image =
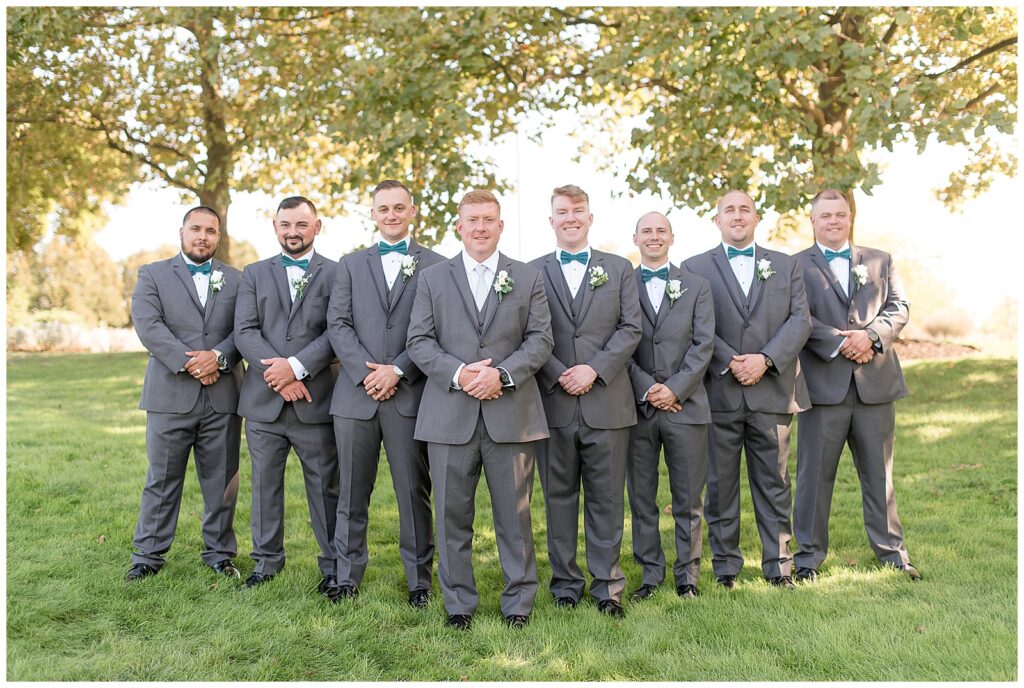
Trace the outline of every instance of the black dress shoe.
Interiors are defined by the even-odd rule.
[[[716,577],[716,582],[725,588],[729,590],[733,589],[735,586],[736,575],[721,575]]]
[[[136,563],[131,566],[124,577],[125,582],[133,582],[149,576],[156,575],[159,571],[148,564],[140,563]]]
[[[358,594],[358,588],[352,585],[344,584],[332,588],[326,593],[332,602],[337,603],[343,599],[350,599],[355,598]]]
[[[699,593],[696,585],[685,584],[683,585],[677,586],[676,591],[678,596],[685,598],[695,598]]]
[[[416,609],[423,609],[427,608],[431,594],[429,590],[414,590],[409,593],[409,604]]]
[[[468,630],[470,627],[472,619],[472,615],[455,614],[447,616],[446,625],[447,626],[460,630]]]
[[[795,584],[790,576],[778,576],[780,577],[765,578],[769,583],[774,586],[786,589],[795,589]]]
[[[658,586],[650,584],[643,584],[631,595],[631,600],[636,601],[641,601],[653,596]]]
[[[606,599],[598,602],[598,611],[615,618],[621,618],[625,615],[623,607],[619,602],[612,599]]]
[[[912,565],[908,563],[899,568],[913,581],[919,581],[923,579],[923,575]]]
[[[510,615],[504,617],[507,624],[510,628],[515,629],[523,628],[529,622],[529,615]]]
[[[796,583],[807,582],[815,582],[818,578],[818,574],[815,569],[807,567],[798,567],[795,574],[794,579]]]
[[[338,587],[337,579],[336,576],[328,575],[323,577],[319,582],[317,588],[318,593],[323,595],[330,596],[332,590]]]
[[[577,600],[570,597],[555,597],[555,604],[556,608],[575,608],[578,604]]]
[[[253,572],[246,580],[244,584],[246,588],[252,588],[270,581],[275,577],[275,574]]]
[[[219,561],[211,566],[219,574],[235,578],[241,578],[240,573],[230,558]]]

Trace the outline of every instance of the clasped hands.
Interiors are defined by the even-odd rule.
[[[597,378],[597,373],[592,367],[586,364],[580,364],[568,368],[559,376],[558,382],[565,392],[574,396],[579,396],[589,392]]]
[[[492,359],[488,358],[464,366],[459,374],[458,383],[462,391],[474,398],[481,400],[493,400],[502,396],[502,386],[498,369],[490,366]]]
[[[856,363],[861,364],[870,362],[874,356],[875,352],[872,341],[866,330],[853,330],[839,331],[839,334],[847,338],[840,346],[839,351],[846,358]]]
[[[367,395],[376,401],[383,401],[395,396],[400,378],[394,371],[394,366],[387,364],[382,364],[366,361],[365,365],[371,370],[362,381]]]
[[[646,402],[659,409],[673,413],[679,412],[682,408],[677,396],[672,390],[662,383],[654,383],[647,392],[646,397]]]
[[[741,385],[750,386],[757,384],[765,374],[768,369],[764,354],[758,353],[752,353],[748,354],[742,354],[733,356],[728,367],[734,376]]]
[[[296,401],[303,398],[308,402],[312,401],[311,395],[302,381],[297,379],[291,366],[286,358],[280,357],[266,359],[260,359],[260,363],[268,367],[264,372],[263,376],[269,387],[280,394],[287,402]]]
[[[219,379],[220,375],[219,366],[217,362],[217,356],[211,351],[186,351],[186,355],[191,357],[186,363],[184,367],[186,373],[198,379],[202,385],[206,386],[214,384]]]

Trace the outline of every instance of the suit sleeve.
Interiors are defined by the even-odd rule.
[[[693,318],[693,336],[692,341],[677,370],[665,383],[682,403],[688,399],[697,391],[710,364],[714,347],[715,331],[714,309],[709,285],[706,281],[702,286],[695,303]]]
[[[406,350],[411,360],[430,378],[436,378],[448,384],[458,369],[464,362],[444,350],[440,345],[437,338],[433,306],[432,292],[429,280],[421,278],[417,289],[410,320]]]
[[[769,369],[769,374],[778,375],[780,371],[794,364],[812,331],[812,325],[802,275],[803,269],[794,258],[790,263],[790,309],[788,317],[760,350],[773,360],[775,368]]]
[[[637,404],[643,403],[643,398],[650,388],[657,383],[655,379],[638,365],[635,359],[631,357],[627,364],[627,370],[633,389],[635,400]]]
[[[543,277],[538,273],[532,289],[528,316],[522,343],[512,354],[499,363],[492,363],[493,367],[505,369],[513,381],[518,383],[536,375],[550,356],[553,346],[553,339],[551,329],[551,319],[543,282]]]
[[[891,256],[887,256],[887,277],[888,289],[886,301],[878,314],[866,327],[871,329],[879,335],[879,342],[882,351],[887,350],[893,343],[909,320],[909,302],[906,297],[901,281],[896,272]]]
[[[185,353],[192,348],[181,341],[166,325],[159,293],[148,266],[142,266],[139,270],[137,282],[132,296],[131,313],[135,329],[142,343],[150,353],[174,374],[178,373],[190,359]]]
[[[212,348],[220,352],[225,358],[227,362],[227,369],[233,369],[241,360],[241,356],[237,349],[234,340],[234,333],[233,329],[224,339]],[[225,271],[225,280],[227,280],[229,275],[231,280],[239,280],[241,273],[233,269],[229,272]]]
[[[331,294],[327,314],[327,330],[330,342],[343,370],[353,386],[359,386],[371,371],[366,366],[366,362],[376,362],[363,345],[355,332],[353,319],[352,276],[344,258],[339,264],[335,281]]]
[[[240,282],[235,311],[235,319],[234,340],[239,352],[248,362],[249,366],[261,372],[265,371],[267,367],[259,362],[263,359],[275,358],[281,356],[262,336],[257,303],[255,278],[253,274],[253,265],[248,265],[243,271]]]
[[[602,348],[596,352],[586,363],[597,372],[598,380],[605,384],[624,368],[639,344],[642,336],[641,311],[637,285],[632,273],[632,268],[627,262],[620,271],[619,280],[619,321],[615,331]]]

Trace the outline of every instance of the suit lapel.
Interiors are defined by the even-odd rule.
[[[765,250],[755,244],[754,270],[748,302],[750,305],[747,315],[748,319],[756,309],[764,292],[764,281],[758,275],[757,265],[759,260],[767,258],[763,251]]]
[[[291,299],[288,281],[287,271],[282,264],[281,255],[279,254],[270,260],[269,267],[271,273],[271,277],[276,287],[282,308],[285,312],[290,313],[293,305]]]
[[[180,253],[172,262],[172,267],[174,272],[178,277],[184,286],[192,301],[202,314],[204,309],[199,299],[195,284],[185,262]]]
[[[645,316],[652,325],[656,325],[657,320],[657,316],[654,311],[646,288],[646,284],[643,281],[641,268],[637,268],[635,272],[635,278],[637,282],[640,299],[641,309]]]
[[[500,306],[496,293],[492,287],[488,292],[488,295],[483,308],[483,324],[481,330],[481,335],[487,331],[493,320],[497,310]],[[515,277],[511,272],[512,265],[510,260],[499,252],[498,273],[502,270],[507,271],[514,281]],[[495,281],[497,278],[497,273],[495,273]]]
[[[848,276],[848,290],[851,295],[850,300],[851,302],[859,289],[859,287],[854,276],[854,268],[863,264],[863,255],[859,248],[851,244],[851,253],[850,268]]]
[[[204,324],[209,322],[210,319],[215,306],[217,302],[217,296],[219,292],[212,289],[212,272],[214,271],[221,270],[222,264],[215,262],[211,262],[211,266],[212,266],[210,283],[204,316]]]
[[[712,261],[719,273],[729,295],[737,311],[746,323],[748,315],[747,311],[741,301],[742,290],[728,262],[724,249],[720,246],[712,251]]]
[[[321,269],[323,264],[323,257],[318,253],[314,253],[303,277],[308,281],[301,294],[297,293],[294,302],[292,302],[288,320],[289,324],[300,308],[304,300]]]
[[[454,283],[458,294],[469,317],[474,327],[480,332],[480,321],[471,288],[469,284],[461,251],[457,256],[449,261],[449,268],[450,276]]]
[[[389,301],[388,292],[382,266],[381,258],[377,247],[372,247],[367,250],[366,254],[369,272],[379,297],[382,308],[385,312],[389,312]]]
[[[590,287],[589,282],[592,275],[591,271],[596,266],[604,267],[603,260],[603,256],[599,256],[594,250],[591,250],[591,256],[587,271],[585,271],[583,279],[580,286],[580,290],[585,290],[582,299],[580,309],[575,321],[578,324],[582,323],[593,300],[596,289]]]
[[[847,307],[851,301],[836,279],[831,267],[816,243],[810,252],[812,261],[826,279],[837,296]],[[853,264],[853,257],[851,254],[851,269]]]
[[[673,305],[668,296],[668,281],[675,279],[681,279],[680,269],[673,267],[670,262],[669,267],[669,279],[666,283],[658,313],[655,325],[655,331],[661,326],[667,317],[669,312]]]
[[[394,285],[389,296],[387,309],[389,312],[394,308],[405,289],[406,285],[413,277],[405,278],[400,268]],[[418,263],[421,247],[410,239],[409,249],[406,254],[415,257]],[[378,259],[377,264],[382,268],[380,261]],[[382,278],[384,273],[381,273]]]
[[[565,288],[563,286],[565,282],[560,265],[552,253],[549,255],[544,264],[544,269],[548,280],[557,298],[567,317],[572,319],[572,311]]]

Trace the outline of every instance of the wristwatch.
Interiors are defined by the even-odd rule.
[[[774,363],[772,359],[766,354],[762,352],[761,354],[764,358],[766,366],[768,369],[774,368]]]
[[[216,356],[217,365],[219,369],[226,369],[228,366],[226,357],[220,352],[216,350],[211,350]]]
[[[404,377],[404,373],[401,368],[400,368],[396,365],[392,365],[392,369],[394,374],[398,377],[400,378]]]
[[[873,330],[867,327],[865,330],[869,337],[873,345],[878,343],[880,340],[879,335]]]
[[[502,386],[511,386],[512,382],[511,378],[507,371],[503,368],[499,368],[499,379]]]

